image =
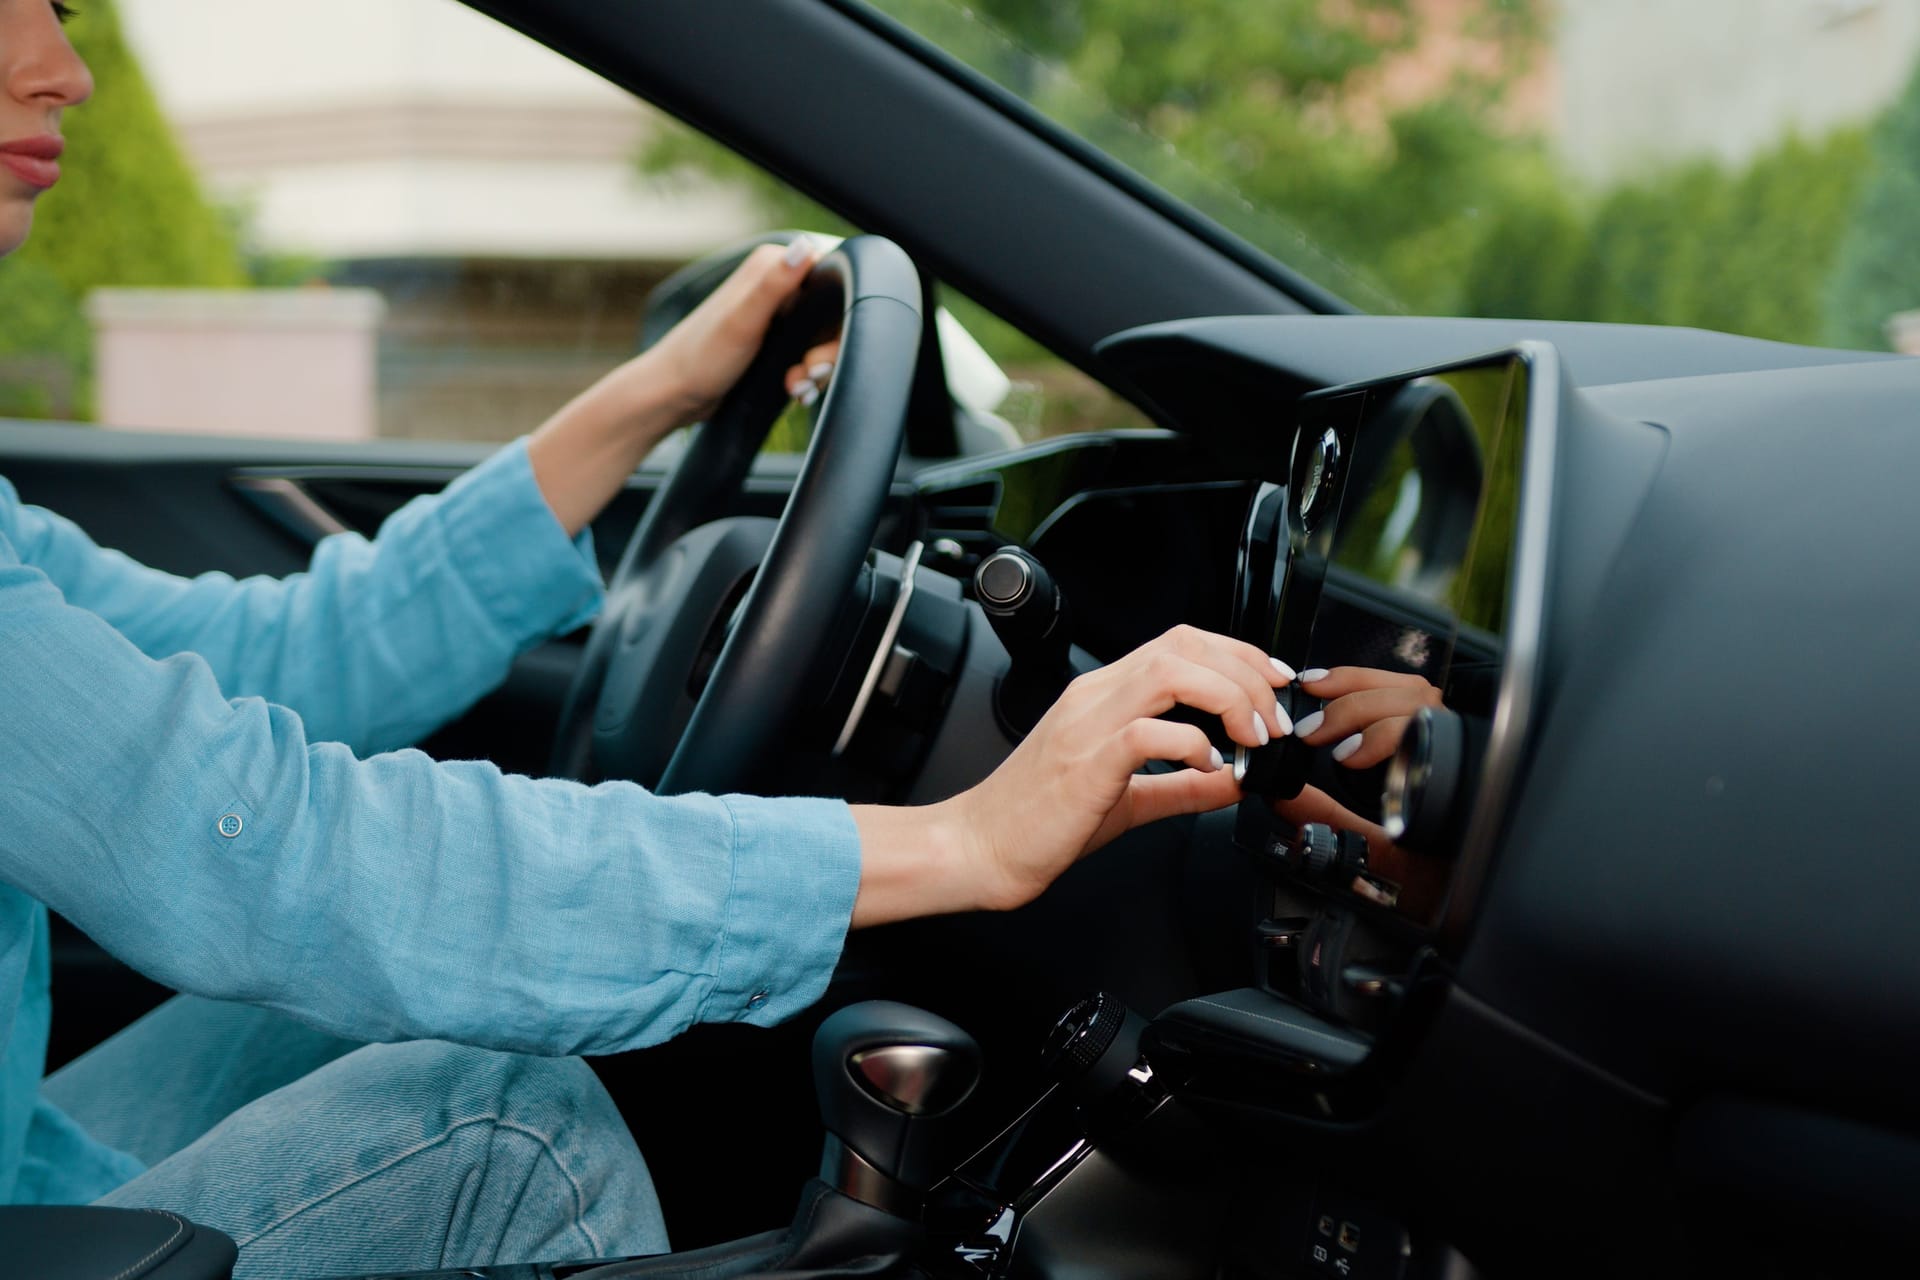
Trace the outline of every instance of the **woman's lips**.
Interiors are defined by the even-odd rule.
[[[58,137],[44,136],[0,144],[0,165],[31,186],[42,189],[50,188],[58,181],[60,174],[58,159],[64,149],[64,142]]]
[[[54,161],[0,152],[0,167],[4,167],[24,182],[32,186],[43,189],[50,188],[57,182],[60,172],[58,163]]]

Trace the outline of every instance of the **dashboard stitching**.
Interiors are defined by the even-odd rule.
[[[1359,1041],[1319,1030],[1282,1018],[1256,1013],[1205,999],[1195,999],[1191,1003],[1213,1008],[1238,1016],[1265,1021],[1350,1049],[1363,1047]]]
[[[177,1241],[188,1228],[189,1224],[185,1219],[164,1210],[147,1209],[141,1211],[156,1214],[173,1222],[174,1226],[172,1233],[149,1253],[117,1274],[112,1280],[123,1280],[138,1273],[163,1254]]]

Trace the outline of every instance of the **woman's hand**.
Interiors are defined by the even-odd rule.
[[[855,809],[863,840],[863,873],[854,913],[855,926],[959,909],[1011,909],[1032,900],[1073,863],[1125,831],[1165,817],[1208,811],[1236,803],[1241,791],[1202,728],[1155,718],[1180,703],[1219,716],[1232,740],[1254,748],[1291,729],[1273,693],[1293,674],[1253,645],[1183,626],[1071,684],[1015,751],[983,782],[945,803],[921,809]],[[1145,775],[1136,771],[1154,759],[1183,763],[1187,769]]]
[[[1376,765],[1393,754],[1414,713],[1423,707],[1441,707],[1441,691],[1419,676],[1351,666],[1331,669],[1314,668],[1299,673],[1299,686],[1327,703],[1322,711],[1301,718],[1296,731],[1300,740],[1314,746],[1333,744],[1332,757],[1339,765],[1358,770]]]
[[[789,395],[807,407],[813,406],[824,392],[838,359],[839,343],[837,338],[813,347],[804,355],[801,362],[790,367],[785,377],[785,384]]]
[[[1331,669],[1313,668],[1298,673],[1298,686],[1327,702],[1323,710],[1300,718],[1295,735],[1312,746],[1334,744],[1332,757],[1341,766],[1356,770],[1370,767],[1393,755],[1415,711],[1424,706],[1442,706],[1440,691],[1420,676],[1360,667],[1342,667]],[[1274,803],[1275,811],[1295,826],[1318,823],[1363,834],[1375,856],[1394,848],[1383,828],[1356,815],[1320,789],[1308,785],[1295,797]]]
[[[678,426],[706,419],[738,380],[761,347],[774,317],[787,306],[819,255],[815,243],[803,235],[787,246],[770,244],[757,247],[728,278],[640,359],[653,356],[676,396]],[[811,356],[794,370],[805,376],[805,367],[816,362]],[[787,384],[791,392],[796,378],[790,371]]]
[[[618,367],[566,405],[533,434],[528,447],[536,482],[568,535],[577,534],[611,499],[649,451],[672,430],[707,417],[745,370],[760,347],[775,316],[791,300],[818,255],[814,243],[803,237],[790,246],[761,245],[712,293],[654,346]],[[813,371],[815,385],[825,383],[832,345],[814,350],[788,377],[789,389]]]

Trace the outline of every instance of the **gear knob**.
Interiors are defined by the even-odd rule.
[[[842,1008],[823,1022],[813,1041],[813,1067],[822,1120],[828,1136],[821,1177],[846,1194],[890,1212],[913,1213],[921,1194],[948,1171],[950,1117],[972,1093],[981,1075],[980,1051],[971,1036],[952,1023],[917,1008],[889,1001],[870,1001]]]

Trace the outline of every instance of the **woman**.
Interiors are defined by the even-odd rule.
[[[653,1044],[700,1020],[779,1021],[819,998],[848,929],[935,912],[1011,908],[1029,900],[1076,859],[1135,824],[1232,803],[1237,789],[1201,730],[1151,718],[1179,700],[1221,716],[1235,740],[1253,745],[1287,729],[1273,692],[1290,674],[1252,647],[1185,629],[1074,685],[995,776],[950,802],[908,810],[807,799],[656,797],[621,783],[591,789],[398,751],[498,683],[515,654],[592,614],[601,587],[577,537],[662,434],[703,414],[737,377],[810,264],[806,252],[761,251],[674,333],[441,494],[398,512],[375,541],[329,538],[307,573],[285,582],[172,579],[97,548],[74,526],[0,488],[0,665],[8,686],[0,775],[0,1200],[164,1206],[228,1231],[242,1246],[241,1275],[324,1273],[655,1251],[667,1245],[646,1171],[614,1108],[576,1055]],[[0,254],[25,241],[37,197],[58,182],[60,113],[86,100],[92,84],[47,0],[0,1]],[[175,1001],[40,1088],[48,1010],[47,905],[144,972],[200,999]],[[1133,773],[1147,759],[1183,760],[1191,769],[1152,777]]]

